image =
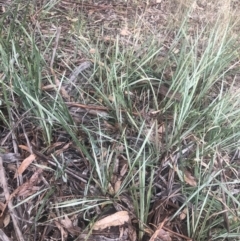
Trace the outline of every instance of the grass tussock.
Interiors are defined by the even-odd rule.
[[[66,240],[137,240],[237,240],[239,236],[239,175],[240,105],[239,90],[239,44],[236,35],[239,24],[231,10],[235,3],[231,0],[221,4],[203,1],[202,4],[179,1],[168,3],[121,1],[109,4],[103,3],[45,1],[29,2],[19,0],[1,6],[0,27],[0,164],[5,173],[0,179],[1,186],[0,209],[2,220],[10,220],[3,223],[3,232],[9,237],[14,237],[18,240],[48,240],[52,238]]]

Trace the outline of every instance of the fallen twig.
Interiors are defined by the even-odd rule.
[[[18,241],[24,241],[24,239],[21,231],[20,230],[17,219],[16,218],[16,214],[14,209],[12,203],[10,195],[8,188],[8,187],[4,170],[2,157],[0,155],[0,182],[2,186],[4,193],[6,201],[7,203],[8,201],[8,207],[10,215],[12,219],[14,228],[16,233],[16,238],[17,236]]]
[[[67,173],[77,179],[85,183],[87,183],[87,176],[83,175],[79,173],[76,173],[68,168],[65,169],[66,173]],[[55,163],[49,158],[44,155],[40,152],[36,150],[33,150],[34,154],[35,154],[41,158],[42,158],[48,162],[50,164],[55,167],[58,165]]]
[[[2,229],[0,229],[0,240],[3,241],[11,241],[11,239],[9,239],[7,235],[4,233]]]
[[[53,65],[57,49],[58,45],[58,43],[61,31],[61,27],[57,28],[56,38],[55,42],[55,46],[54,46],[51,60],[50,64],[50,68],[53,69]]]
[[[77,107],[82,108],[88,110],[106,111],[109,111],[109,108],[101,106],[87,105],[79,103],[73,102],[65,102],[66,105],[70,107]],[[138,116],[139,116],[139,113],[135,112],[132,112],[133,115]],[[128,111],[124,110],[121,109],[122,112],[126,112]]]

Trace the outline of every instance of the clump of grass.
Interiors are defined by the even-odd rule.
[[[20,135],[23,131],[20,126],[14,126],[15,120],[20,118],[28,111],[28,115],[20,121],[27,126],[32,140],[36,128],[43,146],[33,146],[43,153],[57,141],[56,134],[63,133],[72,144],[83,162],[88,174],[87,183],[79,187],[82,197],[62,202],[56,202],[50,208],[62,210],[57,217],[61,217],[60,213],[78,214],[89,226],[103,206],[118,207],[119,203],[132,214],[137,221],[138,240],[142,240],[147,227],[154,230],[152,224],[156,226],[165,220],[168,228],[196,240],[216,240],[222,238],[237,238],[239,234],[238,169],[237,161],[233,154],[238,152],[240,135],[239,122],[239,93],[231,92],[236,82],[227,83],[226,79],[238,63],[236,59],[238,51],[234,37],[228,36],[232,26],[225,24],[223,29],[219,18],[214,25],[209,25],[192,33],[188,28],[186,18],[183,22],[166,52],[165,44],[154,39],[149,40],[139,48],[128,46],[118,37],[110,44],[95,39],[91,42],[87,36],[87,30],[82,26],[83,37],[76,39],[69,35],[64,44],[60,40],[59,51],[55,59],[59,61],[64,54],[64,45],[72,41],[86,54],[93,64],[90,73],[80,74],[85,83],[80,82],[70,83],[65,72],[55,73],[48,68],[47,54],[51,53],[50,47],[55,35],[51,36],[48,41],[39,33],[39,38],[44,39],[40,46],[36,36],[30,32],[25,22],[14,21],[0,38],[0,49],[2,76],[0,87],[2,91],[1,101],[4,105],[4,112],[0,109],[4,132],[12,130],[19,138],[19,144],[24,141]],[[64,172],[66,163],[58,156],[53,154],[52,158],[57,164],[55,180],[74,183]],[[62,88],[68,89],[71,96],[71,84],[75,87],[71,102],[61,92]],[[80,112],[73,108],[72,102],[84,104]],[[44,210],[48,210],[46,201],[37,214],[39,220]],[[152,213],[159,211],[163,217],[151,218]],[[141,42],[138,36],[132,36],[131,43]],[[43,86],[54,85],[51,92],[45,91]],[[55,194],[51,191],[44,194],[49,197]],[[49,10],[55,6],[46,5],[44,9]],[[73,117],[73,112],[79,117],[80,121]],[[55,61],[56,68],[63,68]],[[63,154],[62,159],[67,158],[67,154]],[[55,78],[60,80],[56,86]],[[59,169],[62,175],[56,175]],[[64,67],[69,70],[69,63]]]

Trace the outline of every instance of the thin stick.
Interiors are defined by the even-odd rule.
[[[74,173],[76,172],[72,171],[68,168],[65,169],[66,173],[67,173],[77,179],[85,183],[87,183],[87,179],[86,181],[87,176],[83,175],[79,173]],[[33,150],[33,153],[40,157],[41,158],[42,158],[52,165],[56,167],[57,165],[57,164],[50,160],[51,159],[47,157],[40,152],[36,150]]]
[[[0,229],[0,240],[5,241],[11,241],[5,233],[4,233],[2,229]]]
[[[24,241],[24,239],[21,231],[20,230],[17,219],[16,218],[16,214],[14,209],[13,206],[10,195],[8,188],[8,187],[4,170],[2,157],[0,155],[0,182],[2,186],[4,193],[6,201],[7,203],[8,201],[8,206],[9,212],[13,222],[14,227],[18,241]]]
[[[63,97],[69,101],[70,99],[70,95],[69,97],[68,93],[62,85],[61,87],[61,84],[57,77],[53,68],[53,65],[56,53],[58,46],[61,30],[61,27],[58,27],[57,30],[55,42],[55,45],[53,49],[52,57],[50,65],[50,69],[54,79],[54,81],[56,85],[56,86],[60,87],[60,92]]]
[[[60,27],[58,28],[57,29],[56,37],[55,44],[55,45],[53,49],[52,57],[50,65],[50,68],[53,69],[53,65],[56,53],[56,51],[58,47],[58,43],[61,31],[61,27]]]
[[[73,102],[65,102],[66,105],[72,107],[77,107],[90,110],[108,111],[109,111],[109,108],[102,106],[87,105],[79,103]],[[139,113],[135,112],[132,112],[133,115],[138,116],[139,116]],[[122,112],[128,112],[126,111],[121,109]]]
[[[186,236],[175,232],[170,229],[169,229],[164,226],[162,228],[167,231],[177,236],[185,239],[189,241],[192,241],[192,239]]]
[[[26,114],[27,115],[32,109],[31,107],[29,110],[28,110],[24,113],[23,114],[15,124],[11,126],[11,130],[9,132],[2,140],[0,144],[0,146],[3,146],[9,137],[18,126],[24,119]]]

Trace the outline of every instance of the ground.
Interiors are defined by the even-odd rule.
[[[185,1],[179,0],[83,1],[9,0],[0,4],[0,59],[0,240],[67,240],[114,241],[159,240],[163,241],[186,240],[239,240],[240,233],[239,172],[240,157],[239,148],[240,133],[239,62],[239,29],[238,12],[240,5],[237,1]]]

